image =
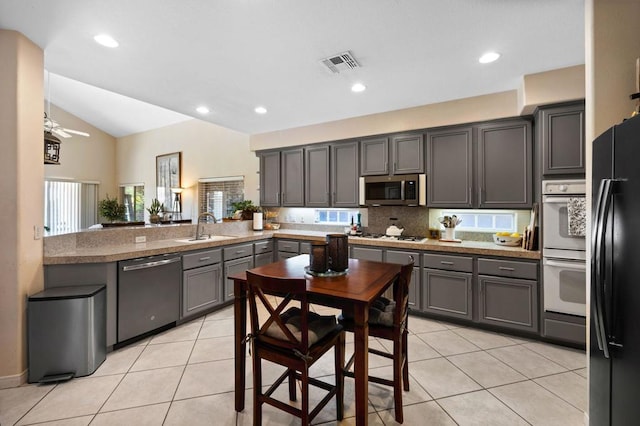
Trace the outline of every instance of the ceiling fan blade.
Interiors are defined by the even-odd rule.
[[[55,127],[51,129],[51,133],[55,134],[57,136],[64,138],[70,138],[71,136],[71,135],[67,133],[60,128]]]
[[[66,128],[62,128],[61,130],[62,130],[65,132],[77,135],[88,137],[90,136],[90,134],[85,132]]]

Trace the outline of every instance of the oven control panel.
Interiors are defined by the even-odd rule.
[[[586,188],[585,180],[582,179],[578,180],[544,180],[542,183],[542,190],[543,194],[548,195],[581,194],[585,194]]]

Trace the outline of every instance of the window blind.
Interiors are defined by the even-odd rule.
[[[69,181],[51,180],[45,180],[44,201],[44,224],[49,230],[49,235],[55,235],[74,232],[78,232],[80,229],[87,228],[97,222],[97,210],[98,184],[94,183],[85,183]]]
[[[223,217],[228,217],[234,214],[232,204],[244,200],[244,180],[242,176],[232,176],[234,177],[211,178],[200,179],[198,183],[198,209],[199,213],[210,212],[220,221]]]

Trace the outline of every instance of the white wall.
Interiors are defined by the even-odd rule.
[[[147,207],[155,196],[155,168],[156,156],[176,152],[182,152],[181,185],[185,190],[182,195],[182,218],[197,218],[197,183],[199,178],[245,175],[245,199],[250,199],[259,205],[259,177],[257,173],[259,168],[258,158],[249,150],[249,135],[231,130],[206,122],[195,119],[165,127],[117,139],[116,162],[118,184],[133,183],[145,183],[145,203]]]

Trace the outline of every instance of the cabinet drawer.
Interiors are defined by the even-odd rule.
[[[225,261],[239,258],[253,255],[253,244],[249,243],[250,244],[246,244],[240,245],[224,248],[224,257]]]
[[[208,250],[200,251],[193,253],[183,255],[182,259],[183,261],[183,269],[185,270],[197,267],[209,265],[221,262],[222,256],[221,249],[216,249],[212,250]]]
[[[269,252],[271,253],[259,253],[261,254],[256,253],[254,260],[254,266],[256,267],[265,265],[273,262],[273,253]]]
[[[478,274],[528,279],[537,279],[537,275],[538,267],[537,263],[501,260],[497,259],[478,259]]]
[[[381,249],[371,248],[365,247],[351,246],[350,250],[351,252],[350,256],[355,259],[369,260],[381,262],[383,259],[383,250]]]
[[[311,243],[309,242],[300,242],[299,245],[299,253],[302,254],[309,254],[311,251]]]
[[[414,265],[419,267],[419,254],[415,252],[402,251],[392,250],[386,250],[386,262],[391,263],[404,265],[410,263],[412,257],[413,257]]]
[[[278,242],[277,240],[277,251],[282,252],[299,253],[299,243],[296,241],[279,240]]]
[[[457,271],[462,272],[473,272],[473,260],[471,257],[453,256],[434,254],[423,254],[423,266],[426,268]]]
[[[268,241],[262,241],[254,243],[254,251],[256,255],[263,253],[273,252],[273,242],[274,241],[270,240]]]

